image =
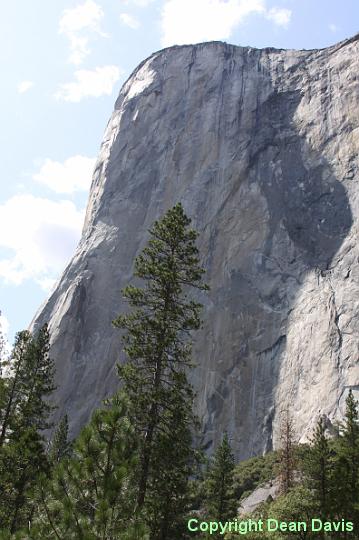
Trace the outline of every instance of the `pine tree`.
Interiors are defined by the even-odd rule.
[[[40,500],[39,504],[40,508],[34,521],[32,532],[34,538],[54,538],[66,540],[76,539],[91,540],[116,540],[120,538],[124,540],[141,540],[147,538],[143,525],[134,518],[133,513],[135,494],[133,475],[137,459],[137,444],[133,429],[127,415],[127,402],[118,394],[103,408],[95,411],[90,423],[83,430],[74,444],[71,456],[63,458],[54,470],[50,479],[43,478],[39,495]]]
[[[331,504],[331,496],[333,480],[333,465],[328,440],[326,436],[326,430],[323,418],[321,417],[318,422],[311,440],[311,444],[305,456],[303,466],[304,472],[307,480],[306,484],[311,491],[314,503],[318,511],[318,515],[323,521],[330,520]],[[319,537],[323,536],[319,532]]]
[[[140,459],[138,478],[137,508],[141,509],[145,503],[148,484],[155,485],[158,471],[164,474],[164,467],[170,467],[173,475],[177,474],[176,462],[169,463],[164,453],[162,465],[160,447],[168,445],[183,447],[184,442],[175,438],[175,433],[181,434],[181,429],[173,430],[172,419],[177,409],[182,411],[181,421],[185,427],[193,423],[192,407],[193,393],[185,372],[191,365],[191,349],[190,332],[200,327],[200,304],[188,298],[189,288],[208,289],[202,282],[203,269],[199,265],[198,251],[195,244],[197,233],[189,228],[190,220],[185,214],[180,203],[165,214],[161,221],[156,221],[150,231],[150,239],[147,246],[136,259],[134,276],[144,281],[144,288],[130,285],[124,289],[123,295],[133,309],[132,313],[118,316],[113,325],[125,330],[124,341],[128,362],[119,367],[119,375],[131,404],[133,424],[140,439]],[[156,454],[156,469],[152,465]]]
[[[49,456],[50,460],[53,464],[57,464],[59,462],[65,457],[70,455],[72,446],[68,436],[69,427],[68,424],[68,417],[66,413],[61,420],[55,432],[50,445],[50,449]]]
[[[31,501],[38,477],[43,472],[48,471],[48,464],[44,449],[44,439],[40,431],[50,426],[49,416],[54,407],[49,405],[47,399],[54,388],[53,379],[54,368],[52,361],[49,357],[49,335],[46,324],[34,338],[28,331],[21,332],[17,335],[13,352],[6,366],[7,376],[3,378],[3,387],[4,391],[0,414],[1,422],[0,445],[0,519],[3,527],[12,533],[28,523],[31,519],[33,507]]]
[[[340,435],[336,442],[335,479],[335,489],[333,494],[335,498],[335,508],[337,512],[337,517],[343,518],[354,522],[354,531],[358,530],[359,526],[358,498],[359,492],[359,432],[358,403],[355,399],[351,389],[346,400],[346,408],[344,420],[340,427]],[[351,537],[347,533],[344,537]]]
[[[188,411],[178,408],[165,412],[166,419],[172,427],[172,438],[165,432],[159,433],[151,455],[152,467],[156,474],[150,474],[147,485],[147,493],[145,509],[146,518],[150,531],[150,538],[158,539],[182,540],[186,537],[187,529],[185,518],[189,509],[189,478],[193,473],[196,462],[196,456],[193,451],[192,444],[192,435],[190,427],[183,420],[189,416]]]
[[[15,418],[18,413],[18,405],[22,398],[22,386],[26,384],[27,366],[27,360],[29,353],[29,349],[31,341],[31,334],[25,330],[16,335],[14,347],[9,359],[3,363],[3,372],[6,371],[7,375],[2,377],[2,387],[3,393],[0,414],[0,423],[1,427],[0,434],[0,449],[6,440],[6,437],[11,425],[15,423]]]
[[[5,368],[8,373],[3,379],[4,387],[3,403],[0,413],[0,422],[1,426],[0,437],[0,447],[2,447],[10,432],[20,432],[23,428],[31,426],[39,430],[47,429],[50,425],[48,421],[49,416],[54,407],[49,404],[46,398],[52,393],[55,388],[53,381],[54,375],[54,367],[53,362],[49,356],[49,335],[47,325],[44,325],[34,338],[29,331],[19,332],[16,337],[13,351],[9,359],[5,364]]]
[[[294,437],[293,422],[288,409],[283,412],[280,429],[280,439],[279,462],[279,476],[281,493],[286,494],[294,486],[294,469],[295,465],[294,444]]]
[[[214,455],[212,463],[209,470],[207,480],[205,481],[206,495],[206,508],[209,518],[218,521],[229,521],[236,516],[237,508],[237,502],[234,493],[234,485],[233,487],[235,461],[228,437],[227,433],[225,433],[221,443],[218,447]]]

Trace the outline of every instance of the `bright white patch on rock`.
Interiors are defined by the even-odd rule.
[[[127,90],[127,98],[130,99],[140,94],[147,88],[151,85],[154,80],[156,75],[155,71],[151,69],[149,64],[145,64],[138,72],[135,77],[131,79],[128,83],[126,90]]]

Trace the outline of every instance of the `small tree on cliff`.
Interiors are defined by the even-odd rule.
[[[124,340],[128,363],[119,367],[119,374],[131,404],[133,424],[140,438],[140,464],[138,472],[138,490],[137,505],[140,510],[145,503],[148,486],[156,486],[155,476],[161,470],[160,446],[170,444],[182,448],[186,440],[177,440],[176,433],[182,434],[178,425],[175,431],[171,422],[176,410],[182,410],[181,421],[184,427],[191,427],[193,392],[186,375],[186,370],[191,365],[191,351],[190,332],[200,327],[200,304],[188,298],[187,291],[192,288],[206,290],[207,286],[202,283],[203,270],[199,264],[198,252],[195,242],[198,234],[190,227],[190,220],[185,214],[180,203],[165,214],[161,221],[156,221],[150,230],[150,240],[140,256],[136,258],[134,276],[144,281],[144,287],[127,286],[122,293],[133,309],[129,315],[121,315],[114,321],[114,325],[125,330]],[[171,467],[175,472],[176,462],[169,463],[164,454],[162,467]],[[151,464],[155,455],[156,469]]]

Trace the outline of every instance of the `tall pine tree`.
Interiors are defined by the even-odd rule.
[[[354,522],[354,535],[344,534],[344,537],[355,537],[356,533],[359,529],[359,515],[358,508],[359,486],[359,430],[358,403],[354,397],[351,388],[346,399],[346,408],[344,421],[340,426],[340,435],[336,442],[335,479],[335,488],[333,491],[334,501],[337,517],[346,519]]]
[[[333,462],[329,445],[326,435],[326,430],[323,417],[320,417],[311,440],[311,444],[304,458],[303,468],[307,482],[307,486],[311,491],[313,500],[316,507],[318,517],[324,521],[330,521],[332,504],[331,503],[331,497],[333,481]],[[317,537],[323,537],[324,533],[320,532]]]
[[[190,220],[185,214],[181,204],[176,204],[160,221],[156,221],[150,231],[150,239],[147,246],[136,259],[134,275],[145,283],[142,288],[131,285],[124,289],[123,295],[133,309],[130,314],[118,316],[113,325],[126,331],[124,341],[128,362],[119,367],[119,375],[131,404],[133,424],[140,439],[140,462],[138,470],[137,508],[142,509],[148,497],[154,499],[153,487],[166,470],[168,475],[178,475],[177,462],[183,466],[182,460],[169,462],[161,447],[176,446],[183,449],[184,455],[191,454],[191,444],[187,437],[182,440],[182,432],[193,423],[192,407],[193,393],[185,372],[191,365],[191,331],[200,328],[200,304],[189,298],[188,293],[191,288],[208,289],[202,282],[203,270],[199,264],[198,252],[195,242],[198,235],[190,226]],[[180,418],[181,425],[173,430],[173,419],[177,410],[183,411]],[[153,531],[151,538],[171,538],[167,534],[157,537]],[[152,494],[147,493],[150,484]]]
[[[50,426],[49,416],[53,408],[47,400],[54,388],[53,380],[54,368],[52,361],[49,356],[49,336],[46,324],[34,337],[27,331],[21,332],[17,335],[13,352],[6,366],[6,374],[3,378],[2,385],[3,393],[1,402],[0,419],[1,428],[0,435],[0,521],[4,529],[13,533],[28,523],[31,519],[33,508],[31,501],[33,492],[39,475],[49,469],[44,448],[44,440],[40,431]]]

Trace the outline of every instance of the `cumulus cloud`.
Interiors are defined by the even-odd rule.
[[[267,17],[268,19],[273,21],[277,26],[287,27],[289,25],[291,17],[291,10],[283,8],[280,8],[274,7],[267,12]]]
[[[92,70],[79,70],[74,73],[75,81],[62,84],[55,96],[57,99],[71,102],[78,102],[87,97],[99,97],[103,95],[111,95],[115,84],[119,79],[122,72],[117,66],[111,65],[98,67]]]
[[[139,21],[136,18],[129,14],[125,13],[121,13],[120,15],[120,19],[123,24],[133,29],[137,29],[140,25]]]
[[[83,4],[64,10],[59,23],[59,33],[64,35],[68,38],[70,46],[70,54],[69,61],[76,65],[81,64],[86,56],[90,53],[89,44],[91,38],[95,35],[106,36],[101,29],[100,24],[104,16],[103,9],[97,3],[92,0],[86,0]]]
[[[27,279],[33,279],[41,286],[47,288],[50,284],[50,280],[54,280],[63,269],[65,265],[74,252],[80,237],[84,216],[84,210],[78,210],[72,202],[67,200],[56,201],[25,194],[14,196],[0,206],[0,248],[4,248],[11,253],[5,257],[0,258],[0,278],[7,283],[20,284]]]
[[[195,0],[166,0],[161,13],[162,43],[165,46],[176,44],[186,44],[204,41],[228,39],[236,27],[240,24],[250,15],[255,14],[263,16],[271,20],[278,25],[284,26],[288,24],[291,14],[290,10],[277,8],[267,9],[265,0]]]
[[[130,4],[135,5],[141,7],[146,7],[151,4],[154,0],[124,0],[124,4],[128,5]]]
[[[264,0],[227,0],[196,0],[196,3],[191,0],[168,0],[163,7],[162,16],[162,28],[163,34],[162,39],[163,45],[180,44],[211,40],[217,40],[229,38],[234,28],[251,13],[262,13],[264,10]]]
[[[96,159],[87,157],[81,155],[77,155],[66,159],[63,163],[49,159],[44,160],[39,172],[33,175],[34,180],[46,186],[57,193],[73,193],[79,191],[86,191],[90,188],[91,179]]]
[[[18,93],[22,94],[27,92],[28,90],[32,88],[34,84],[33,82],[28,80],[23,80],[25,81],[22,81],[18,84],[17,89]]]

